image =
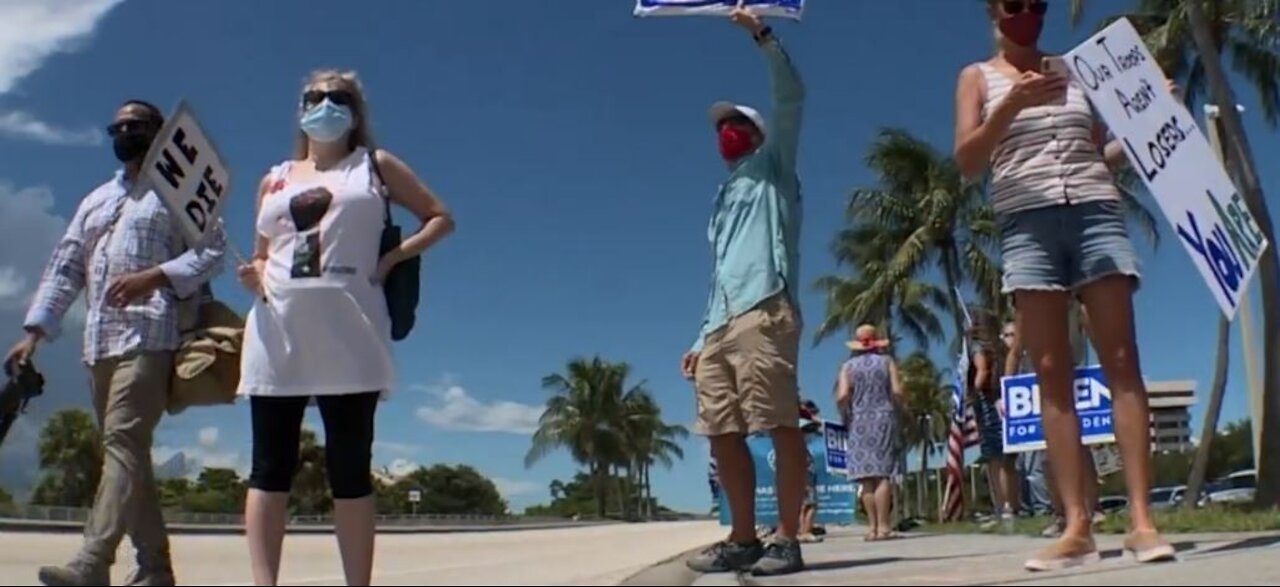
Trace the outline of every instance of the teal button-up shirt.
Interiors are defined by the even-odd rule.
[[[791,297],[794,305],[799,276],[799,239],[801,223],[801,203],[800,184],[796,169],[799,138],[805,91],[801,80],[789,57],[776,39],[771,38],[762,44],[771,79],[773,111],[763,146],[737,162],[716,197],[708,230],[714,261],[714,266],[707,306],[693,351],[701,350],[706,336],[727,325],[731,319],[749,311],[768,298],[782,292]]]

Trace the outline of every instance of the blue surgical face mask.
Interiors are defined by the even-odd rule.
[[[322,143],[331,143],[339,140],[351,129],[353,122],[353,116],[349,107],[334,104],[327,98],[320,103],[305,111],[300,119],[301,130],[313,140]]]

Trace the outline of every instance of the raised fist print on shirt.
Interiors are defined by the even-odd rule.
[[[334,196],[328,189],[321,187],[302,192],[291,198],[289,205],[290,213],[296,230],[299,234],[296,240],[291,271],[291,278],[305,278],[321,276],[321,261],[320,223],[328,212]]]

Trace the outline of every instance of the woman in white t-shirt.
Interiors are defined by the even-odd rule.
[[[302,94],[296,157],[274,167],[261,181],[256,225],[257,241],[253,262],[238,269],[242,283],[258,296],[246,324],[240,393],[250,398],[253,424],[253,466],[246,509],[246,526],[256,584],[276,585],[292,480],[298,464],[301,425],[307,405],[314,399],[324,420],[327,470],[334,501],[334,519],[348,585],[370,585],[373,558],[375,503],[370,475],[376,406],[393,385],[390,320],[381,284],[393,266],[419,254],[453,230],[454,222],[445,206],[402,161],[385,151],[373,149],[365,98],[355,74],[323,70],[311,76]],[[420,230],[384,255],[380,255],[381,235],[391,202],[407,208],[423,221]]]

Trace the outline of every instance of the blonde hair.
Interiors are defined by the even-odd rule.
[[[342,90],[352,93],[353,101],[350,106],[354,119],[353,126],[348,135],[348,149],[353,150],[362,146],[371,150],[375,148],[368,106],[363,87],[355,71],[341,71],[334,69],[314,71],[303,84],[303,91],[322,84],[328,85],[335,89]],[[306,134],[299,129],[296,139],[294,157],[297,161],[305,159],[309,156],[309,140]],[[301,98],[299,102],[301,108]]]

